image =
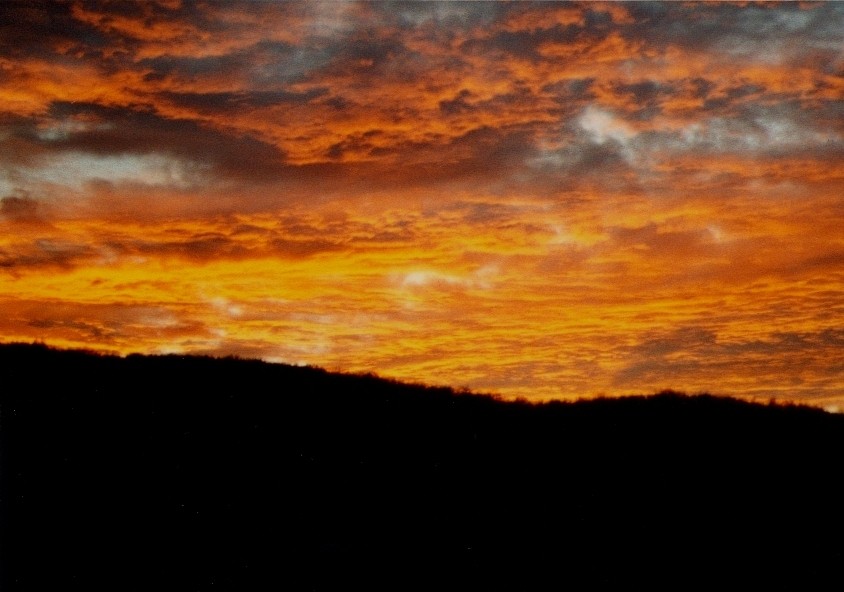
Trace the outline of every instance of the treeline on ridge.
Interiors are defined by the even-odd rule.
[[[654,396],[536,405],[504,402],[490,396],[259,361],[188,356],[105,356],[33,345],[0,345],[4,381],[0,402],[0,455],[3,498],[3,589],[147,589],[165,580],[179,589],[346,589],[356,582],[383,589],[544,589],[551,584],[598,585],[722,583],[727,576],[745,585],[787,584],[813,586],[838,578],[844,551],[837,466],[844,446],[844,418],[808,407],[753,404],[721,397],[664,393]]]

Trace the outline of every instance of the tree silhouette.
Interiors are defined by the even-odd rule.
[[[151,590],[164,582],[176,589],[251,589],[334,590],[359,585],[379,589],[537,589],[600,586],[722,584],[727,577],[751,587],[839,585],[844,546],[837,465],[844,440],[844,418],[801,406],[757,405],[726,398],[665,392],[654,396],[531,405],[446,389],[241,359],[182,356],[107,356],[28,345],[0,345],[0,364],[6,378],[0,396],[3,589]]]

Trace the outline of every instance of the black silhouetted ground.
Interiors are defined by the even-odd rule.
[[[844,418],[805,407],[755,405],[721,397],[670,395],[535,406],[357,376],[250,361],[193,357],[103,357],[36,346],[0,345],[0,403],[3,590],[501,590],[630,589],[633,585],[754,589],[842,589],[844,560],[844,487],[840,482]]]

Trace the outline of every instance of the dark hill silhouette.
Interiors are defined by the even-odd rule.
[[[844,439],[844,418],[807,407],[752,404],[729,398],[662,393],[654,396],[536,405],[502,402],[493,397],[256,361],[183,356],[115,357],[29,345],[0,345],[0,478],[2,482],[2,590],[351,590],[524,590],[653,587],[841,589],[844,560],[844,489],[839,478]]]

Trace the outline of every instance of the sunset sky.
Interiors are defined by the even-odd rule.
[[[0,7],[0,339],[119,353],[191,353],[253,357],[536,399],[647,393],[666,388],[844,407],[844,3],[454,3],[102,2],[3,2]]]

